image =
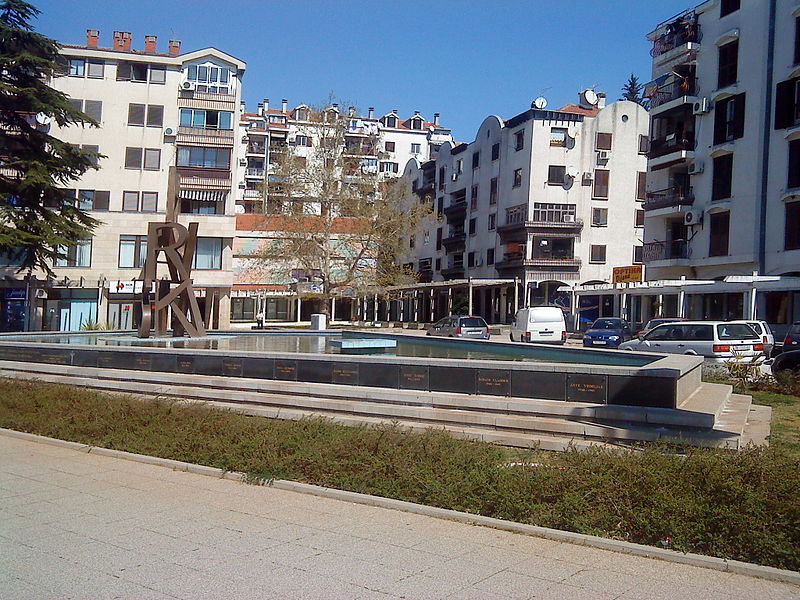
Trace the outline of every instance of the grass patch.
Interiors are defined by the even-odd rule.
[[[680,458],[651,447],[637,454],[595,449],[562,453],[511,450],[489,444],[455,439],[445,432],[405,433],[394,427],[343,427],[321,418],[287,421],[248,417],[199,405],[106,394],[71,386],[8,379],[0,380],[0,426],[100,446],[245,472],[254,481],[282,478],[561,529],[654,545],[671,538],[672,548],[796,570],[800,567],[800,472],[797,455],[784,444],[736,452],[697,449]],[[510,460],[524,463],[509,468]]]

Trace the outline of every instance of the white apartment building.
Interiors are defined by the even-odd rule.
[[[5,277],[0,298],[1,329],[77,330],[89,320],[125,329],[136,327],[140,313],[132,282],[138,275],[145,256],[148,221],[164,221],[169,168],[176,165],[179,177],[180,223],[199,222],[193,277],[201,305],[213,302],[211,327],[227,327],[229,320],[229,299],[232,283],[232,247],[235,234],[235,201],[233,176],[239,145],[234,143],[245,63],[213,47],[182,54],[179,41],[170,40],[167,52],[158,52],[156,36],[145,36],[142,50],[134,49],[130,32],[114,32],[111,47],[100,47],[98,30],[88,30],[85,46],[63,44],[61,54],[68,67],[68,76],[56,78],[50,85],[68,95],[75,106],[97,121],[100,127],[51,127],[56,137],[97,151],[105,157],[100,159],[99,170],[88,172],[72,185],[77,204],[101,222],[93,237],[68,250],[68,257],[53,264],[55,279],[38,272],[30,281],[21,281],[12,264],[2,267]]]
[[[650,112],[652,137],[649,154],[644,253],[649,283],[624,291],[632,296],[632,319],[644,321],[655,315],[701,318],[757,318],[767,320],[780,335],[792,321],[800,319],[800,94],[800,5],[794,0],[709,0],[658,25],[647,37],[653,42],[653,81],[646,86],[652,104]]]
[[[598,307],[575,305],[568,290],[576,284],[610,282],[613,267],[640,264],[646,163],[643,144],[648,134],[648,113],[635,102],[621,101],[605,106],[605,95],[586,90],[580,94],[580,104],[547,111],[541,98],[531,108],[507,120],[494,116],[486,117],[471,143],[444,144],[433,161],[411,160],[404,171],[417,195],[433,204],[436,217],[409,240],[408,262],[417,270],[427,291],[421,313],[433,319],[448,314],[452,304],[452,288],[464,287],[465,279],[474,290],[471,311],[493,322],[508,322],[517,306],[557,303],[585,321],[595,317]]]
[[[238,128],[239,159],[236,167],[237,197],[236,234],[233,263],[235,278],[230,318],[235,321],[252,321],[262,311],[266,321],[293,321],[308,320],[313,312],[319,311],[313,280],[309,281],[289,259],[269,266],[251,256],[273,240],[280,240],[283,235],[281,215],[285,208],[281,197],[270,197],[269,184],[276,176],[275,164],[282,152],[291,151],[304,159],[312,159],[315,147],[320,143],[320,124],[311,120],[313,109],[304,103],[290,109],[288,100],[283,99],[278,109],[271,107],[269,99],[264,99],[255,113],[241,112]],[[440,125],[438,112],[430,122],[418,112],[403,120],[396,109],[378,118],[371,106],[366,116],[358,115],[354,107],[343,107],[333,104],[328,110],[347,111],[348,129],[344,141],[346,154],[361,157],[363,168],[391,177],[401,176],[404,165],[412,158],[427,160],[445,143],[453,140],[450,131]],[[356,305],[351,298],[336,299],[331,314],[338,320],[349,320],[355,315]]]

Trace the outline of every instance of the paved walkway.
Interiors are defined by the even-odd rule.
[[[800,598],[800,589],[793,586],[721,572],[614,553],[416,515],[207,477],[0,436],[0,599],[81,598],[126,598],[138,600],[171,598],[390,599],[396,598],[503,599],[583,599],[758,600]]]

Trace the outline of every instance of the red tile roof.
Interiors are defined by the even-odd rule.
[[[599,109],[595,107],[596,108],[589,109],[573,104],[568,104],[563,107],[558,109],[557,112],[564,112],[592,117],[596,116],[599,112]]]

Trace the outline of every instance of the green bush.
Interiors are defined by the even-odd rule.
[[[0,426],[100,446],[197,463],[248,473],[252,480],[287,479],[426,504],[554,528],[660,546],[669,538],[672,548],[796,570],[800,567],[800,471],[797,456],[783,446],[752,448],[738,452],[695,449],[680,457],[663,447],[628,453],[599,449],[558,453],[513,450],[483,443],[460,440],[436,429],[420,434],[404,433],[394,426],[344,427],[321,418],[287,421],[247,417],[194,404],[163,400],[149,401],[66,386],[4,379],[0,393]]]

